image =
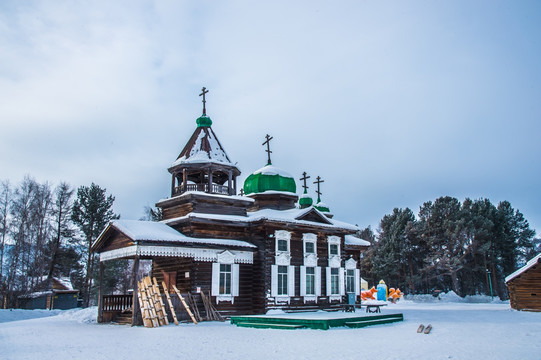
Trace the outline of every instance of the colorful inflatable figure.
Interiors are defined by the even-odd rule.
[[[393,303],[396,303],[403,295],[403,294],[398,287],[395,291],[395,289],[390,287],[389,292],[388,300]]]
[[[374,296],[375,293],[377,293],[377,291],[375,287],[372,287],[371,289],[364,291],[361,292],[361,299],[362,301],[371,300],[376,300]]]
[[[383,280],[380,280],[380,281],[377,287],[377,300],[380,301],[386,301],[388,296],[387,286]]]

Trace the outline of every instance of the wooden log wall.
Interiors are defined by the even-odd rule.
[[[508,285],[511,307],[518,310],[528,310],[541,311],[541,264],[537,264],[509,282]]]
[[[120,232],[115,230],[109,239],[106,239],[105,244],[105,246],[98,251],[102,252],[127,247],[135,244],[134,243],[129,237],[128,237]]]
[[[235,298],[234,305],[223,301],[215,307],[225,315],[232,314],[260,314],[275,306],[274,300],[267,297],[267,291],[270,295],[271,283],[271,265],[275,265],[275,239],[274,234],[276,230],[286,230],[292,233],[290,244],[291,264],[296,267],[295,276],[295,293],[290,302],[290,306],[305,306],[304,300],[300,295],[300,267],[304,262],[303,233],[313,233],[317,235],[317,249],[318,265],[321,269],[321,296],[317,301],[318,306],[324,306],[330,302],[326,294],[326,274],[325,269],[328,265],[328,247],[327,238],[331,235],[339,236],[342,240],[340,248],[343,267],[351,251],[346,251],[343,240],[346,233],[330,229],[315,228],[310,226],[300,226],[296,224],[280,224],[263,221],[257,224],[225,223],[213,220],[192,219],[175,225],[176,229],[189,236],[204,238],[222,238],[248,241],[258,247],[254,255],[254,264],[240,264],[240,270],[239,297]],[[207,293],[211,290],[212,270],[211,262],[196,262],[189,259],[171,258],[156,258],[152,273],[160,283],[163,279],[162,271],[177,271],[177,286],[181,292],[189,292],[196,294],[197,286]],[[186,278],[185,273],[190,271],[190,277]],[[354,258],[359,261],[358,253]],[[214,303],[216,298],[211,298]]]
[[[193,265],[193,259],[189,258],[173,257],[156,257],[153,259],[151,276],[156,278],[160,285],[164,279],[164,272],[169,273],[176,272],[176,279],[175,284],[181,293],[186,293],[192,290],[191,280]],[[174,289],[169,289],[170,293],[174,293]]]
[[[339,236],[342,239],[340,247],[340,254],[342,261],[341,266],[345,266],[345,260],[347,260],[344,245],[344,234],[320,231],[316,231],[312,228],[300,229],[289,229],[282,227],[268,227],[262,226],[258,228],[258,238],[263,239],[256,243],[260,249],[259,255],[263,265],[263,288],[267,289],[271,289],[271,265],[275,265],[275,256],[276,256],[274,231],[279,230],[286,230],[291,232],[290,249],[291,260],[290,265],[295,266],[295,295],[291,297],[289,305],[278,305],[271,299],[267,299],[265,294],[263,294],[266,304],[266,310],[277,307],[298,306],[309,306],[315,304],[309,302],[305,303],[303,297],[300,296],[300,266],[304,265],[304,250],[303,233],[313,233],[317,235],[316,250],[316,254],[318,258],[318,265],[321,269],[321,295],[318,299],[317,306],[324,307],[331,304],[326,293],[327,288],[326,283],[326,272],[325,268],[328,267],[328,244],[327,240],[328,236],[333,235]],[[331,303],[339,302],[335,300]],[[269,237],[270,233],[274,236]]]

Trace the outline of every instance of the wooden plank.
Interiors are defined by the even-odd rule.
[[[161,295],[157,281],[155,277],[153,279],[153,284],[154,292],[157,294],[160,305],[162,315],[164,316],[164,320],[166,325],[169,325],[169,323],[166,311],[165,304],[163,303],[163,299]]]
[[[165,282],[162,281],[162,286],[163,286],[166,297],[169,304],[172,315],[175,325],[177,325],[179,324],[176,316],[175,310],[170,297],[168,289],[165,283]]]
[[[180,292],[176,286],[174,284],[173,287],[175,291],[181,302],[185,308],[190,317],[194,323],[195,324],[197,324],[197,321],[194,316],[189,307],[186,303]]]
[[[153,328],[154,327],[159,327],[159,324],[155,310],[153,306],[152,298],[150,294],[148,289],[145,284],[143,280],[141,283],[141,292],[143,300],[143,302],[146,306],[148,310],[148,316],[152,323]]]
[[[138,322],[138,318],[137,316],[139,312],[139,303],[137,299],[139,290],[138,287],[138,283],[137,278],[139,270],[139,265],[140,265],[138,256],[136,256],[134,260],[132,271],[133,290],[132,307],[132,319],[131,324],[132,326],[139,325]]]
[[[197,321],[200,322],[201,320],[201,318],[197,304],[195,300],[195,297],[190,293],[188,293],[188,298],[190,305],[193,310],[194,315]]]
[[[159,326],[162,326],[166,324],[165,315],[163,310],[161,306],[161,302],[157,294],[151,281],[150,277],[145,277],[144,280],[148,292],[149,292],[153,307],[155,311]]]
[[[140,306],[144,326],[147,327],[153,327],[153,324],[150,318],[150,314],[147,305],[143,299],[143,286],[141,282],[138,282],[138,287],[139,289],[138,294],[138,298]]]

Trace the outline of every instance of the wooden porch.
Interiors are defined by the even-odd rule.
[[[133,316],[133,294],[125,294],[123,295],[103,295],[101,299],[101,306],[98,310],[98,323],[113,323],[125,325],[142,325],[142,319],[140,313]],[[201,294],[181,293],[193,313],[199,321],[211,320],[206,307],[203,302]],[[178,321],[183,322],[193,322],[177,295],[170,295],[171,301]],[[162,294],[162,300],[165,305],[169,323],[175,322],[169,308],[167,296]],[[133,319],[136,319],[136,323],[133,323]],[[140,311],[138,306],[136,311]]]

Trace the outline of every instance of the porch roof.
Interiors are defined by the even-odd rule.
[[[115,220],[110,222],[106,228],[97,239],[92,246],[92,250],[95,251],[106,236],[105,236],[113,228],[121,232],[133,241],[139,243],[149,242],[156,243],[167,243],[171,245],[185,244],[204,245],[250,248],[258,248],[254,245],[245,241],[228,239],[212,238],[196,238],[187,236],[181,233],[164,223],[147,221],[131,220]]]

